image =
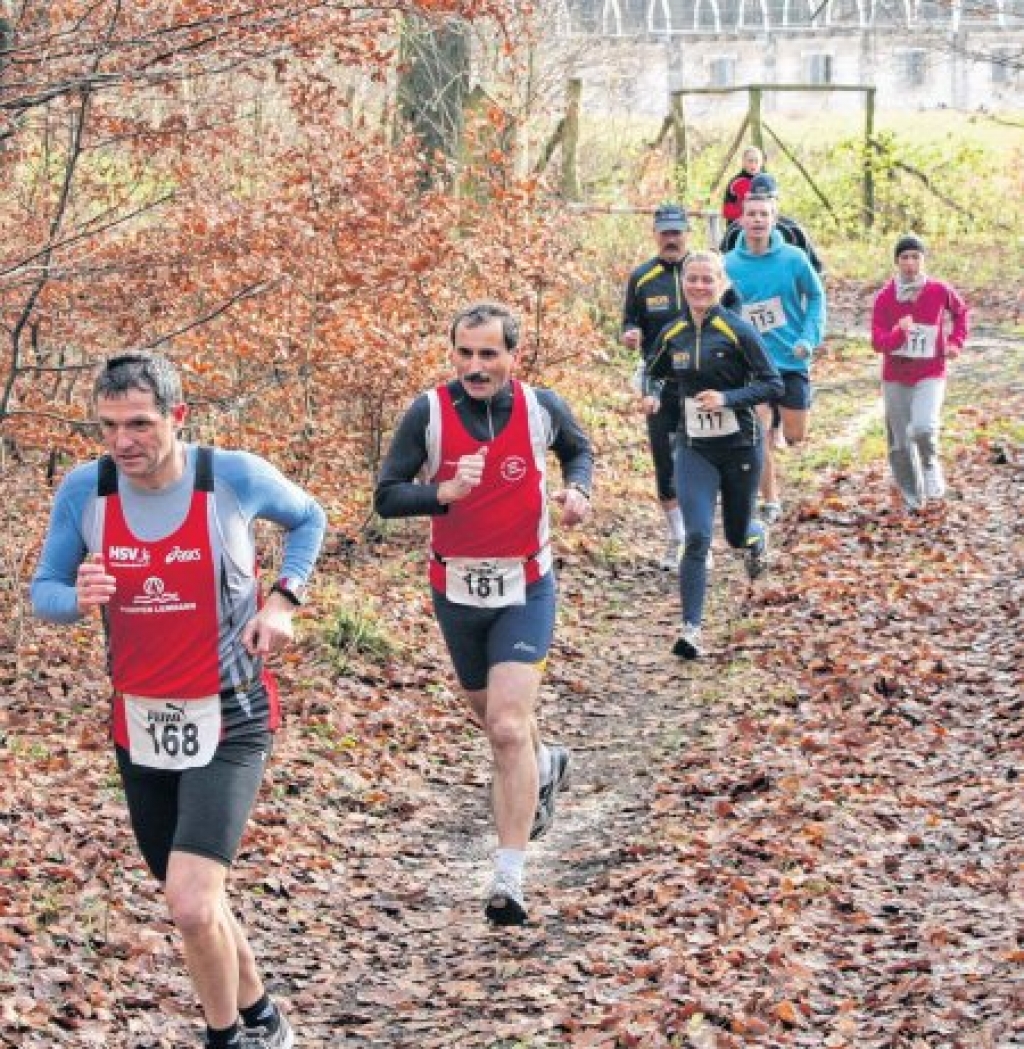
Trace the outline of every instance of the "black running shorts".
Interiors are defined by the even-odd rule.
[[[233,861],[256,797],[273,743],[273,735],[267,730],[256,730],[241,737],[221,741],[209,765],[181,771],[163,771],[133,764],[126,749],[117,746],[116,754],[133,830],[147,865],[158,880],[165,881],[169,856],[172,850],[200,855],[229,866]]]

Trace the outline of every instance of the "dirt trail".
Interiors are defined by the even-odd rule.
[[[608,978],[632,965],[641,972],[650,959],[630,956],[611,920],[626,904],[609,885],[616,874],[657,846],[651,812],[660,780],[702,755],[735,712],[755,703],[766,683],[746,652],[727,649],[749,614],[747,585],[735,558],[720,551],[709,611],[710,658],[695,665],[682,665],[667,654],[679,613],[674,579],[650,567],[658,546],[652,515],[643,510],[625,545],[634,552],[600,568],[582,561],[567,565],[562,575],[567,610],[543,698],[545,730],[573,748],[573,786],[548,837],[532,851],[527,880],[533,925],[512,934],[486,930],[479,915],[492,844],[487,813],[484,746],[476,737],[461,742],[462,772],[454,776],[446,762],[439,777],[424,776],[407,819],[375,821],[373,840],[354,845],[337,904],[344,909],[355,885],[380,920],[354,931],[352,947],[359,961],[320,999],[300,991],[295,1004],[329,1018],[347,1033],[315,1039],[315,1026],[306,1023],[308,1045],[538,1047],[577,1044],[558,1024],[644,992]],[[817,448],[852,444],[878,414],[873,404],[846,415],[846,406],[829,425],[818,426]],[[1005,367],[1005,344],[995,339],[959,375],[963,395],[972,381],[987,381]],[[815,414],[829,420],[831,397],[850,399],[851,381],[823,384]],[[788,520],[780,531],[782,576],[788,542],[802,526]],[[876,371],[871,361],[854,381],[859,389],[873,389]]]
[[[702,1049],[741,1045],[1007,1049],[1024,1043],[1007,968],[1021,963],[1010,924],[1021,899],[1020,711],[1005,698],[1019,682],[1020,539],[1021,467],[984,453],[956,463],[946,514],[927,529],[905,531],[883,518],[880,467],[816,479],[778,530],[774,577],[752,595],[737,560],[720,550],[708,610],[709,658],[684,665],[667,654],[679,619],[675,579],[653,568],[660,538],[652,507],[616,508],[595,529],[604,545],[564,553],[561,624],[542,699],[544,732],[573,748],[574,781],[549,835],[531,851],[527,885],[531,924],[523,930],[489,930],[480,911],[492,852],[485,747],[443,685],[446,663],[435,637],[387,680],[345,678],[286,733],[238,871],[244,915],[273,987],[288,1004],[304,1048],[532,1049],[634,1046],[690,1045]],[[71,974],[110,990],[93,1021],[0,1033],[0,1044],[153,1047],[192,1045],[196,1013],[159,900],[138,867],[112,872],[106,930],[76,948]],[[849,621],[828,619],[829,573],[869,611],[872,587],[900,562],[921,564],[921,580],[894,580],[875,613],[884,653],[920,636],[953,668],[928,694],[913,691],[913,671],[891,686],[884,654],[862,660]],[[1021,347],[993,338],[958,368],[948,413],[1024,403]],[[862,398],[874,385],[872,361],[822,381],[811,452],[826,459],[871,427]],[[831,700],[832,678],[822,678],[820,698],[803,684],[804,665],[784,660],[810,636],[843,655],[872,698],[863,709]],[[317,738],[316,713],[342,703],[353,708],[352,739]],[[964,606],[933,615],[943,571],[953,576],[969,562],[960,590]],[[416,622],[426,616],[417,569],[393,598]],[[391,741],[374,767],[345,761],[370,736]],[[935,823],[901,827],[914,796],[927,796]],[[937,535],[951,550],[948,566],[930,575]],[[47,971],[25,956],[22,981],[40,987]],[[871,765],[906,744],[904,769]],[[796,849],[788,839],[820,824],[822,838]],[[831,773],[824,761],[834,750],[852,763]],[[381,557],[401,559],[408,547],[394,542]],[[818,851],[813,878],[803,868],[812,844]],[[802,606],[779,604],[787,590],[799,594]],[[864,922],[832,929],[837,915]],[[122,834],[112,811],[106,837]]]

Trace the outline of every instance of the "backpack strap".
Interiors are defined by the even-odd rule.
[[[198,446],[196,458],[194,491],[214,492],[213,461],[213,448],[206,446]],[[97,495],[101,498],[117,494],[118,490],[118,477],[115,463],[110,455],[104,455],[98,461]]]
[[[199,446],[197,449],[194,487],[195,491],[214,492],[213,459],[213,449],[208,446]]]
[[[98,461],[97,497],[102,498],[116,494],[118,490],[117,470],[112,457],[104,454]]]

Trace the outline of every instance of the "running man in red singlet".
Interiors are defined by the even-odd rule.
[[[187,967],[206,1020],[208,1049],[290,1049],[295,1039],[289,1021],[266,993],[253,953],[226,900],[226,877],[251,811],[280,718],[276,685],[263,660],[292,640],[292,616],[300,604],[322,540],[326,519],[318,503],[253,454],[186,445],[179,435],[187,415],[178,374],[166,357],[131,354],[107,360],[94,385],[95,409],[107,455],[70,472],[58,491],[31,595],[38,616],[70,624],[99,608],[105,627],[113,689],[111,730],[133,830],[149,869],[163,885],[170,914],[182,936]],[[282,574],[262,602],[257,581],[254,524],[261,517],[286,530]]]
[[[376,507],[383,517],[431,516],[429,575],[435,611],[466,700],[492,747],[494,769],[492,801],[498,839],[494,876],[486,896],[485,915],[496,925],[518,925],[527,921],[522,882],[527,843],[545,832],[553,819],[555,798],[568,779],[569,751],[563,747],[541,743],[534,715],[543,669],[553,633],[556,597],[549,537],[548,500],[561,506],[563,525],[577,525],[589,516],[593,458],[590,444],[563,400],[549,390],[535,389],[513,378],[519,325],[506,307],[482,302],[465,309],[455,316],[450,332],[455,380],[419,396],[398,425],[374,494]],[[546,451],[551,448],[560,462],[565,485],[548,496]]]

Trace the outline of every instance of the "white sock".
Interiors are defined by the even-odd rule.
[[[521,850],[505,848],[497,848],[495,855],[495,871],[499,874],[505,874],[519,881],[522,881],[526,855],[525,850]]]
[[[685,533],[682,515],[680,509],[677,504],[674,508],[664,511],[669,531],[671,541],[682,544],[685,540]]]
[[[553,773],[551,755],[548,748],[545,744],[540,743],[536,752],[539,777],[539,784],[543,786],[551,780]]]

